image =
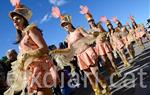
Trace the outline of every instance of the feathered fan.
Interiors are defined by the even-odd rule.
[[[56,18],[57,18],[61,17],[61,13],[59,8],[57,7],[52,7],[52,16]]]
[[[116,16],[113,16],[112,19],[114,22],[117,22],[118,20]]]
[[[81,9],[80,13],[83,14],[87,14],[89,11],[88,7],[86,6],[81,5],[80,8]]]
[[[10,0],[10,1],[13,7],[14,5],[16,8],[20,6],[20,0]]]

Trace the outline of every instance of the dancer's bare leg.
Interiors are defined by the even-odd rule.
[[[107,55],[109,59],[110,60],[113,67],[118,77],[121,77],[121,75],[118,68],[117,67],[115,63],[116,63],[115,60],[115,59],[112,53],[110,52],[111,53],[107,53]]]
[[[110,75],[112,75],[114,73],[115,69],[113,68],[112,67],[112,66],[108,59],[107,60],[107,55],[101,55],[101,57],[104,63],[104,66],[106,70],[109,74]]]
[[[96,79],[89,68],[85,70],[83,70],[89,80],[90,83],[95,93],[95,95],[101,95],[102,94],[100,89],[97,83],[96,84]]]
[[[125,54],[124,49],[120,49],[120,53],[123,59],[123,62],[125,67],[129,67],[130,65]]]
[[[110,93],[110,89],[107,83],[107,82],[103,76],[101,75],[99,70],[97,66],[95,65],[93,66],[91,66],[90,69],[95,77],[99,83],[103,90],[102,91],[103,94],[105,94],[108,93],[106,94]]]
[[[142,41],[142,38],[139,38],[138,40],[139,44],[142,49],[145,49],[145,47]]]

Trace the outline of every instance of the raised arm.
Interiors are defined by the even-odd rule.
[[[78,31],[85,37],[89,36],[91,34],[89,34],[81,27],[77,29],[79,30]]]

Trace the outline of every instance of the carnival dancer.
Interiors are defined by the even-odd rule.
[[[41,30],[35,25],[34,24],[30,24],[28,23],[32,15],[32,11],[24,5],[21,4],[19,0],[11,0],[13,5],[15,5],[15,7],[14,11],[11,11],[9,15],[12,20],[15,27],[17,31],[17,39],[16,44],[20,45],[19,46],[19,54],[16,61],[12,63],[12,71],[9,72],[8,76],[8,80],[10,83],[10,88],[3,94],[6,95],[14,95],[16,92],[21,91],[22,91],[21,95],[25,95],[25,93],[28,93],[28,95],[32,94],[36,92],[37,94],[38,95],[53,95],[51,88],[56,80],[57,80],[57,73],[54,67],[53,62],[50,58],[49,60],[48,52],[48,48],[45,41],[44,41]],[[28,90],[28,92],[25,92],[26,87]]]
[[[126,27],[122,25],[122,23],[117,19],[118,18],[114,16],[112,19],[113,19],[113,21],[117,24],[117,28],[121,29],[120,30],[120,34],[123,41],[125,45],[126,50],[127,50],[130,57],[132,60],[134,57],[134,51],[135,53],[133,46],[134,45],[128,42],[130,42],[128,38],[130,38],[127,36],[131,36],[129,34],[129,32],[126,28]]]
[[[124,47],[125,45],[122,40],[120,33],[120,29],[118,28],[114,29],[112,24],[111,24],[110,20],[108,20],[106,16],[102,16],[101,19],[101,21],[106,23],[108,30],[109,30],[108,35],[111,45],[112,43],[113,48],[119,55],[123,62],[125,67],[129,67],[130,65],[128,62],[127,58],[124,51]]]
[[[134,29],[133,30],[127,21],[126,26],[126,28],[129,32],[127,39],[128,39],[128,43],[131,43],[133,46],[135,42],[137,45],[138,43],[136,39],[136,35]],[[133,56],[135,56],[135,51],[132,52]]]
[[[133,16],[130,16],[131,23],[133,28],[135,31],[136,38],[138,42],[140,47],[143,49],[145,48],[144,44],[143,44],[142,40],[143,36],[145,38],[147,38],[147,39],[150,43],[150,39],[147,33],[146,33],[143,23],[142,25],[138,25],[135,20]]]
[[[112,53],[113,50],[111,45],[107,39],[106,37],[107,33],[104,29],[101,24],[101,22],[100,22],[97,24],[96,25],[92,15],[89,11],[88,7],[86,6],[80,6],[81,10],[81,13],[85,15],[90,27],[90,31],[94,33],[96,33],[96,48],[95,46],[97,54],[100,55],[104,63],[104,66],[110,75],[114,73],[115,71],[116,73],[119,77],[121,76],[117,67],[115,64],[115,59],[113,55],[113,51]]]
[[[102,93],[106,93],[106,89],[107,85],[105,81],[101,81],[100,74],[97,65],[97,59],[98,57],[96,53],[92,47],[88,45],[90,44],[89,43],[94,36],[93,35],[89,35],[82,27],[75,28],[72,23],[71,20],[71,16],[67,14],[61,14],[61,13],[58,7],[53,7],[52,10],[52,15],[57,18],[60,18],[61,22],[61,26],[68,32],[67,38],[66,39],[68,44],[68,48],[64,49],[58,49],[51,52],[53,53],[64,54],[73,51],[73,55],[77,56],[78,65],[79,65],[81,71],[82,69],[87,76],[94,91],[95,91],[95,95],[102,95]],[[99,85],[98,87],[97,81],[102,86],[103,90],[100,90]]]

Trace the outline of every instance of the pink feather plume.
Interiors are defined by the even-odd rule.
[[[10,0],[10,1],[12,5],[12,6],[16,6],[16,7],[20,5],[20,0]]]
[[[118,20],[116,16],[113,16],[112,19],[114,22],[117,22]]]
[[[52,16],[56,18],[59,18],[61,15],[60,9],[57,7],[52,7]]]
[[[134,17],[132,16],[130,16],[130,19],[134,21]]]
[[[88,7],[86,6],[81,5],[80,8],[81,9],[80,13],[83,14],[87,14],[89,11]]]
[[[107,18],[106,16],[102,16],[99,18],[101,19],[99,20],[103,22],[106,23],[108,19]]]

